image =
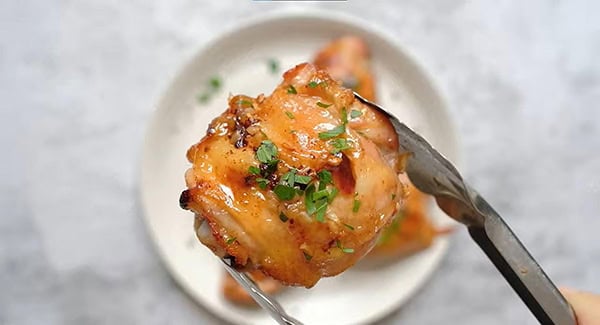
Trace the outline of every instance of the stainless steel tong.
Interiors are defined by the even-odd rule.
[[[355,93],[355,97],[363,103],[387,116],[393,125],[398,136],[401,151],[409,155],[406,167],[406,173],[413,184],[421,191],[433,196],[442,210],[452,218],[467,226],[470,235],[485,253],[541,324],[566,325],[577,325],[576,319],[571,307],[549,278],[497,212],[473,189],[466,184],[454,166],[421,137],[384,109]],[[302,324],[288,315],[278,303],[260,290],[248,276],[234,269],[228,261],[224,260],[226,268],[239,283],[244,286],[261,307],[267,310],[280,325],[297,325]]]
[[[439,207],[452,218],[466,225],[470,234],[541,324],[570,325],[577,324],[575,316],[571,307],[549,278],[497,212],[473,189],[466,184],[454,166],[421,137],[384,109],[355,93],[355,97],[361,102],[386,115],[393,125],[398,136],[401,150],[409,154],[405,172],[413,184],[421,191],[435,197]]]

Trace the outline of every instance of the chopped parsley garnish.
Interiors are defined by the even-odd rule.
[[[329,141],[329,144],[333,146],[334,150],[332,150],[332,154],[336,154],[344,150],[352,148],[347,140],[343,138],[337,138]]]
[[[250,107],[254,104],[252,102],[248,100],[243,99],[239,101],[238,102],[238,106],[245,107]]]
[[[358,110],[352,110],[350,114],[351,118],[356,118],[362,115],[362,112]]]
[[[210,94],[206,93],[204,93],[197,96],[198,103],[199,102],[203,104],[206,103],[210,100]]]
[[[263,178],[256,178],[256,182],[261,189],[266,189],[269,182],[267,179]]]
[[[299,184],[306,185],[313,179],[310,176],[300,175],[295,175],[295,184]]]
[[[325,222],[325,215],[327,207],[327,201],[325,201],[325,203],[318,207],[315,216],[315,220],[317,220],[319,222]]]
[[[328,197],[328,203],[331,203],[335,197],[336,197],[339,192],[339,190],[338,189],[334,187],[331,191]]]
[[[278,73],[280,68],[279,67],[279,63],[276,59],[272,58],[268,60],[268,66],[271,73],[274,74]]]
[[[312,255],[309,254],[305,251],[303,251],[303,254],[306,260],[309,261],[312,259]]]
[[[391,196],[392,200],[394,200],[396,198],[396,194],[394,192]]]
[[[273,142],[269,140],[264,140],[258,148],[256,154],[257,159],[262,163],[268,164],[272,164],[276,159],[278,152],[277,148]]]
[[[327,185],[332,183],[332,177],[330,172],[326,170],[323,170],[317,173],[320,182],[314,182],[308,185],[304,193],[305,197],[305,206],[306,210],[309,215],[315,215],[315,220],[319,222],[325,222],[325,216],[328,205],[332,202],[334,198],[339,192],[338,188],[333,187],[329,190],[327,189]]]
[[[293,85],[289,85],[289,89],[288,87],[287,92],[289,94],[297,94],[297,91]]]
[[[292,112],[288,111],[285,111],[286,116],[291,119],[294,119],[295,118]]]
[[[312,81],[308,83],[308,87],[313,88],[315,88],[320,84],[315,81]]]
[[[208,80],[207,85],[204,91],[198,95],[197,96],[196,98],[199,103],[204,104],[208,102],[217,91],[221,88],[222,84],[222,83],[221,79],[217,76],[213,76]]]
[[[282,222],[286,222],[290,219],[282,212],[280,212],[279,217],[279,218]]]
[[[331,172],[325,169],[318,172],[317,175],[320,181],[326,183],[324,184],[328,184],[332,183],[332,176]]]
[[[320,132],[318,135],[320,139],[330,139],[335,137],[345,132],[345,125],[339,125],[330,130],[324,132]]]
[[[341,248],[342,252],[350,254],[350,253],[354,253],[354,249],[353,248],[349,248],[343,247],[340,241],[338,240],[336,240],[336,245],[340,250]]]
[[[285,201],[293,199],[296,193],[296,191],[294,187],[288,185],[278,184],[273,189],[274,192],[280,200]]]
[[[230,245],[236,241],[238,239],[235,237],[231,237],[227,239],[226,242],[227,245]]]
[[[356,198],[357,196],[357,192],[353,201],[353,205],[352,209],[353,213],[355,213],[359,211],[361,205],[361,201]]]
[[[221,87],[221,83],[222,84],[221,80],[218,76],[214,76],[210,79],[209,83],[211,88],[216,91],[217,89],[218,91]]]
[[[322,198],[325,198],[329,196],[329,191],[326,189],[322,189],[324,190],[319,190],[314,192],[313,195],[313,200],[317,201],[318,200]]]
[[[318,106],[322,108],[327,108],[331,106],[333,104],[326,104],[319,101],[317,102],[317,106]]]
[[[348,224],[344,223],[342,224],[347,228],[351,230],[352,230],[356,229],[352,226]]]
[[[260,175],[260,168],[259,168],[255,166],[249,166],[248,171],[250,174],[255,175]]]
[[[341,113],[342,124],[345,125],[348,123],[347,111],[345,107],[343,107]]]

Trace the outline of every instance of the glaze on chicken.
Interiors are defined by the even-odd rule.
[[[397,176],[402,172],[403,158],[398,153],[397,136],[388,120],[355,100],[352,91],[341,86],[325,72],[306,62],[286,72],[282,82],[269,97],[232,96],[227,111],[211,122],[206,136],[188,150],[187,158],[193,165],[186,173],[185,178],[188,189],[181,194],[180,203],[183,208],[191,210],[196,214],[195,225],[199,240],[219,256],[232,258],[238,268],[257,269],[287,285],[311,287],[322,277],[339,274],[354,264],[372,248],[380,232],[402,206],[406,188]]]

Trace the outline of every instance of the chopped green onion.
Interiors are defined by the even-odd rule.
[[[292,112],[289,111],[285,111],[286,116],[290,119],[294,119],[295,118]]]
[[[260,173],[260,169],[258,167],[254,166],[249,166],[248,171],[250,174],[255,175],[259,175]]]
[[[285,185],[279,184],[278,183],[273,190],[280,200],[285,201],[293,199],[296,193],[295,189],[293,187]]]
[[[304,251],[303,250],[303,254],[306,260],[309,261],[312,259],[312,256],[306,252]]]
[[[337,126],[332,129],[325,132],[320,132],[318,135],[320,139],[330,139],[335,137],[345,132],[345,125],[340,125],[338,126]]]
[[[231,237],[227,239],[226,242],[227,245],[231,245],[232,243],[236,241],[237,238],[235,237]]]
[[[356,118],[362,115],[362,112],[358,110],[352,110],[350,114],[351,118]]]
[[[319,101],[317,102],[317,106],[318,106],[322,108],[327,108],[331,106],[333,104],[326,104]]]
[[[344,226],[351,230],[354,230],[354,227],[348,224],[344,223],[343,224]]]
[[[396,194],[394,192],[391,196],[392,200],[394,200],[396,198]]]
[[[312,81],[308,83],[308,87],[313,88],[315,88],[320,84],[314,81]]]

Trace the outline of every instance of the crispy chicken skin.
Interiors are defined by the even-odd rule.
[[[378,258],[397,258],[407,256],[425,249],[430,246],[438,232],[426,215],[427,196],[418,191],[405,177],[405,183],[409,185],[408,194],[404,208],[399,213],[388,228],[384,230],[377,244],[368,256]],[[372,101],[376,101],[374,77],[370,65],[370,55],[368,47],[364,40],[356,36],[343,36],[329,43],[317,53],[314,59],[314,64],[320,69],[326,70],[334,79],[342,81],[345,86],[351,88],[365,98]],[[378,129],[370,129],[369,132],[374,133]]]
[[[342,87],[325,72],[306,62],[285,72],[283,81],[269,97],[232,96],[226,111],[211,122],[206,136],[187,151],[187,158],[193,165],[185,174],[187,189],[180,196],[180,205],[196,213],[195,226],[199,240],[220,256],[231,256],[238,268],[257,269],[287,285],[311,287],[322,277],[339,274],[354,264],[372,248],[380,232],[402,206],[406,190],[399,177],[403,163],[398,151],[397,137],[389,121],[355,100],[351,90]],[[289,184],[289,172],[304,178],[303,182]],[[271,153],[270,161],[265,163],[264,148]],[[276,190],[292,186],[294,191],[285,193]]]

